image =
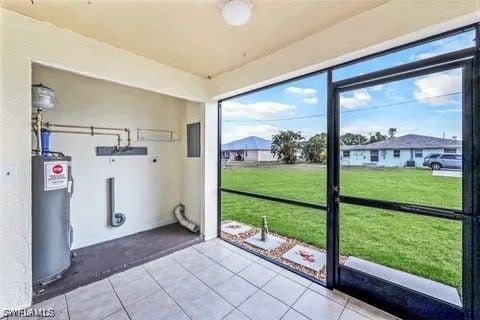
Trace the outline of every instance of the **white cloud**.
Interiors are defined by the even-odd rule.
[[[288,87],[285,91],[292,94],[296,94],[301,96],[308,97],[315,95],[317,92],[317,90],[312,88],[308,88],[292,87]]]
[[[350,96],[342,95],[341,94],[340,105],[348,109],[354,109],[360,107],[366,106],[371,100],[372,99],[370,95],[366,89],[362,89],[358,90],[355,90]]]
[[[282,128],[270,125],[242,125],[229,128],[225,128],[224,132],[222,136],[222,143],[226,143],[243,138],[250,136],[257,136],[266,139],[270,140],[273,134],[278,133]]]
[[[429,98],[461,91],[462,83],[460,74],[445,73],[436,73],[417,79],[414,83],[415,87],[414,92],[415,99],[428,99],[421,102],[433,105],[441,105],[452,101],[451,96],[447,96],[429,99]]]
[[[244,104],[236,102],[231,101],[227,101],[222,104],[222,110],[223,116],[232,117],[237,117],[257,119],[263,119],[272,117],[279,113],[287,113],[288,115],[292,115],[294,110],[297,109],[297,106],[267,101],[262,101],[248,104]]]
[[[316,97],[308,97],[310,98],[304,98],[303,101],[305,104],[314,104],[318,103],[318,98]]]

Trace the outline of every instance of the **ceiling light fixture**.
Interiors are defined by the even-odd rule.
[[[248,22],[251,16],[252,3],[248,0],[222,0],[219,5],[222,11],[222,15],[225,21],[229,24],[235,26],[239,26],[243,25]]]

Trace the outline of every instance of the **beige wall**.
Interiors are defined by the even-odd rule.
[[[51,150],[60,151],[72,157],[72,170],[75,182],[74,195],[71,202],[71,221],[74,231],[73,248],[78,248],[149,229],[175,221],[172,210],[179,202],[186,202],[188,216],[198,223],[200,219],[200,209],[201,159],[186,159],[185,127],[187,120],[193,119],[201,121],[201,109],[198,104],[163,95],[74,74],[34,64],[31,81],[35,84],[41,83],[53,89],[57,95],[54,109],[44,111],[44,120],[53,123],[109,127],[130,128],[135,135],[136,128],[145,128],[175,131],[181,140],[173,142],[132,141],[133,146],[148,146],[148,156],[132,156],[100,157],[95,155],[95,146],[110,146],[116,143],[116,137],[109,137],[52,133],[51,140]],[[120,227],[114,228],[109,225],[106,188],[106,180],[110,177],[116,177],[116,210],[127,215],[126,223]],[[158,159],[154,164],[153,158]]]
[[[0,76],[0,98],[0,146],[4,151],[0,153],[0,164],[3,172],[8,168],[16,171],[16,175],[7,182],[1,184],[0,197],[0,250],[2,254],[0,261],[0,307],[24,307],[30,305],[32,292],[31,281],[31,158],[30,120],[31,116],[31,65],[32,61],[70,71],[135,87],[196,101],[206,101],[205,80],[187,73],[66,30],[54,26],[48,23],[38,21],[4,9],[0,7]]]

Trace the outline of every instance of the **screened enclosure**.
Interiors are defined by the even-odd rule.
[[[330,288],[338,289],[405,318],[427,317],[457,319],[475,317],[479,313],[478,257],[474,254],[478,249],[478,190],[479,138],[478,57],[478,26],[460,29],[230,98],[219,102],[219,231],[225,240],[269,259]],[[253,157],[225,157],[227,153],[257,155]]]

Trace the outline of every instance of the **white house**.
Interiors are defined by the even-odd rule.
[[[345,145],[340,147],[341,151],[340,157],[341,159],[341,165],[369,165],[395,167],[412,166],[421,167],[426,156],[432,153],[451,153],[462,154],[462,142],[458,140],[440,138],[413,134],[409,134],[404,136],[391,138],[378,142],[362,145]]]
[[[253,136],[248,137],[233,141],[222,145],[222,159],[228,160],[247,161],[256,161],[260,162],[265,161],[276,161],[275,156],[270,152],[271,145],[271,141],[259,137]]]

